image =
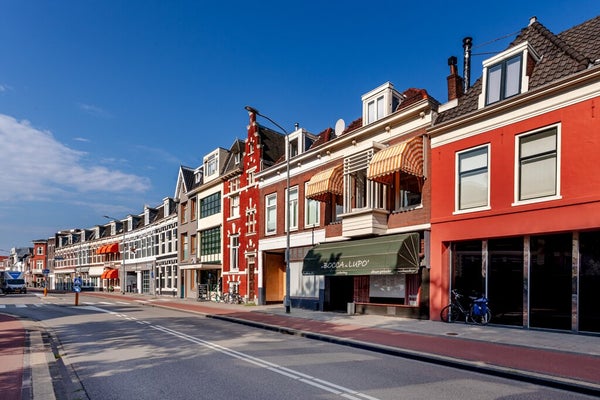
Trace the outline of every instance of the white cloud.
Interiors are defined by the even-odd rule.
[[[105,118],[112,118],[112,115],[107,111],[97,106],[83,103],[78,103],[78,107],[85,112],[93,116]]]
[[[73,140],[81,142],[85,142],[87,143],[92,142],[89,139],[80,137],[75,137]]]
[[[0,114],[0,147],[3,151],[0,155],[0,185],[3,189],[0,193],[0,201],[23,200],[51,200],[91,192],[109,193],[130,192],[143,192],[149,189],[150,183],[147,178],[129,174],[96,164],[86,159],[87,153],[74,150],[57,141],[50,132],[37,129],[27,121],[18,121],[10,116]]]

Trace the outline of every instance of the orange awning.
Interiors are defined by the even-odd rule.
[[[106,278],[107,279],[117,279],[119,278],[119,274],[118,270],[114,269],[107,271]]]
[[[107,279],[106,277],[107,273],[111,270],[107,270],[103,271],[101,275],[101,279]]]
[[[104,250],[105,246],[101,246],[96,250],[96,254],[104,254]]]
[[[412,175],[423,177],[423,138],[419,136],[407,141],[389,147],[374,154],[367,171],[367,178],[376,181],[383,183],[389,183],[390,175],[398,171],[402,171]]]
[[[119,251],[119,244],[117,243],[113,243],[111,244],[106,246],[106,248],[105,252],[108,253],[118,253]]]
[[[343,195],[343,165],[338,165],[338,166],[331,168],[313,175],[309,181],[306,190],[305,197],[311,199],[321,201],[327,201],[330,197],[331,194],[340,196]]]

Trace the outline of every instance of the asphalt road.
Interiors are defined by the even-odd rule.
[[[53,368],[59,398],[100,400],[117,399],[286,399],[466,399],[586,399],[590,397],[441,366],[263,330],[186,313],[146,306],[138,302],[107,301],[82,295],[76,308],[72,294],[43,298],[30,294],[19,296],[6,296],[0,300],[0,311],[41,321],[55,342],[57,354],[65,368]]]

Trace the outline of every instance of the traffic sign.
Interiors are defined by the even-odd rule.
[[[74,292],[78,293],[81,292],[81,287],[79,286],[74,286],[73,288]]]
[[[43,274],[47,276],[49,275],[50,271],[49,269],[43,269]]]
[[[78,277],[74,279],[73,284],[75,286],[81,286],[82,284],[82,279]]]

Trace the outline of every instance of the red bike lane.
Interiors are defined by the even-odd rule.
[[[26,334],[22,322],[12,316],[0,313],[0,397],[4,400],[21,400],[21,394],[23,379],[24,350]]]

